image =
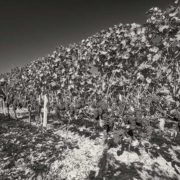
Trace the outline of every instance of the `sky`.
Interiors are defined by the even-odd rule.
[[[135,22],[141,24],[145,23],[146,17],[145,12],[152,7],[156,6],[164,9],[174,2],[171,0],[47,0],[0,0],[0,74],[6,72],[15,67],[24,65],[41,57],[44,57],[52,53],[55,48],[60,45],[67,46],[71,43],[78,43],[83,39],[85,39],[103,29],[106,29],[116,24],[123,23],[131,23]]]

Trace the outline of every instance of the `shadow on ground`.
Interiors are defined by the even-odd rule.
[[[4,116],[5,115],[0,114],[0,179],[15,179],[19,178],[24,179],[28,179],[34,177],[34,178],[40,174],[48,174],[51,164],[56,160],[62,158],[62,154],[64,150],[68,147],[72,149],[74,145],[70,144],[70,142],[66,143],[64,139],[54,134],[50,131],[46,131],[42,129],[25,122],[17,120],[12,119]]]
[[[116,159],[116,158],[113,154],[108,152],[111,147],[112,149],[113,143],[108,143],[112,145],[107,147],[109,149],[105,149],[102,157],[98,165],[99,169],[99,171],[97,175],[95,171],[91,171],[90,175],[89,175],[88,179],[93,180],[134,180],[134,179],[139,180],[146,180],[144,179],[153,180],[178,180],[180,176],[180,153],[179,149],[175,150],[173,150],[173,147],[179,147],[180,141],[180,136],[173,140],[169,140],[165,138],[161,135],[153,134],[153,136],[150,142],[152,146],[149,148],[145,148],[146,153],[149,155],[152,160],[152,164],[151,162],[148,168],[144,168],[145,164],[141,161],[136,161],[127,163],[127,164],[120,160],[120,161]],[[143,157],[143,155],[139,149],[141,147],[137,148],[132,148],[128,149],[128,145],[124,143],[122,143],[120,148],[118,149],[115,145],[117,155],[120,156],[124,153],[124,151],[131,153],[135,153],[139,158],[139,156]],[[161,164],[155,161],[154,160],[159,157],[164,158],[166,162],[171,164],[171,168],[174,169],[175,174],[171,176],[168,172],[164,171]],[[175,154],[176,158],[170,153],[170,148]],[[157,147],[161,147],[158,150]],[[123,155],[122,158],[124,157]]]

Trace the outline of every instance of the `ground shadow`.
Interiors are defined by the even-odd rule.
[[[161,168],[160,167],[161,165],[156,162],[151,165],[149,169],[145,169],[143,163],[139,162],[135,162],[131,163],[128,165],[119,161],[115,160],[117,159],[108,153],[108,149],[113,147],[117,147],[116,146],[113,142],[108,142],[108,147],[109,148],[104,150],[103,155],[99,163],[99,171],[97,175],[95,171],[91,171],[89,176],[88,179],[93,180],[104,180],[102,179],[109,180],[134,180],[134,178],[138,179],[139,180],[144,180],[145,177],[149,178],[149,180],[157,179],[164,180],[178,180],[178,177],[171,177],[167,172],[163,172]],[[152,159],[154,159],[158,157],[158,156],[162,156],[167,162],[171,162],[174,169],[177,175],[180,175],[180,173],[176,167],[180,168],[180,163],[174,160],[172,156],[169,152],[169,148],[172,148],[173,145],[178,144],[177,141],[179,141],[179,135],[176,139],[172,140],[167,139],[161,134],[156,134],[154,133],[150,141],[150,142],[152,146],[147,148],[148,147],[144,147],[146,152],[147,152]],[[139,148],[135,148],[131,147],[129,150],[129,146],[127,143],[121,142],[121,148],[117,151],[117,155],[120,156],[126,151],[132,152],[137,154],[138,156],[142,156],[141,151],[140,153]],[[179,160],[180,160],[180,152],[178,150],[174,152]],[[161,147],[158,150],[157,147]]]
[[[18,121],[7,117],[3,115],[0,115],[0,168],[1,170],[0,175],[0,179],[15,179],[19,178],[24,179],[29,179],[32,174],[30,173],[34,173],[34,177],[40,174],[44,174],[48,173],[52,163],[56,160],[62,158],[61,155],[64,150],[68,147],[72,149],[72,148],[76,146],[70,143],[66,143],[65,139],[59,136],[54,134],[50,131],[45,130],[36,126],[30,125],[29,123],[22,121]],[[29,173],[26,174],[28,169]]]

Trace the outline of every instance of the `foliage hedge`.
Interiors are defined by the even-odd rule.
[[[71,44],[67,47],[59,46],[51,55],[35,60],[23,67],[18,67],[13,69],[9,72],[1,75],[7,81],[6,92],[8,96],[12,95],[24,101],[28,99],[36,99],[40,93],[49,94],[50,106],[58,103],[59,109],[63,109],[59,106],[65,106],[70,115],[73,119],[73,109],[79,111],[89,105],[94,108],[94,117],[97,118],[104,113],[112,118],[120,118],[125,116],[132,125],[134,121],[143,121],[143,118],[149,115],[154,115],[158,113],[162,116],[168,116],[180,120],[179,116],[180,94],[180,8],[177,1],[166,9],[162,10],[157,7],[152,8],[146,13],[147,17],[146,23],[142,25],[134,23],[130,24],[120,24],[101,31],[77,44]],[[85,112],[91,114],[90,108]],[[146,119],[143,123],[145,127],[147,123]]]

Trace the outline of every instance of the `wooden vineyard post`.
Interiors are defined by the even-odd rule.
[[[0,102],[1,102],[1,112],[4,113],[4,107],[3,109],[4,103],[2,98]]]
[[[1,112],[3,112],[3,100],[0,99],[1,105]]]
[[[6,103],[4,102],[7,100],[4,100],[8,97],[6,97],[7,93],[7,83],[4,78],[1,78],[0,81],[0,98],[2,98],[2,110],[5,116],[7,115]]]
[[[10,117],[10,111],[9,107],[10,106],[6,107],[6,111],[9,119]]]
[[[38,114],[39,112],[39,117],[38,115],[39,118],[39,122],[41,126],[43,123],[42,109],[41,102],[42,101],[41,94],[40,94],[38,98],[39,110]]]
[[[31,125],[31,106],[32,106],[29,102],[28,107],[28,116],[29,122]]]
[[[3,106],[2,109],[3,107],[3,112],[5,116],[7,115],[5,102],[3,99],[3,103],[2,101],[3,105]]]
[[[4,113],[6,117],[8,113],[9,116],[9,107],[6,106],[7,99],[5,101],[3,98],[3,103]],[[6,97],[7,95],[7,81],[4,86],[4,91],[3,89],[4,95],[6,98],[8,97]]]
[[[43,127],[46,128],[47,126],[47,118],[48,110],[47,106],[48,102],[47,94],[45,94],[44,97],[44,108],[43,121]]]
[[[31,110],[29,110],[29,122],[31,125]]]

